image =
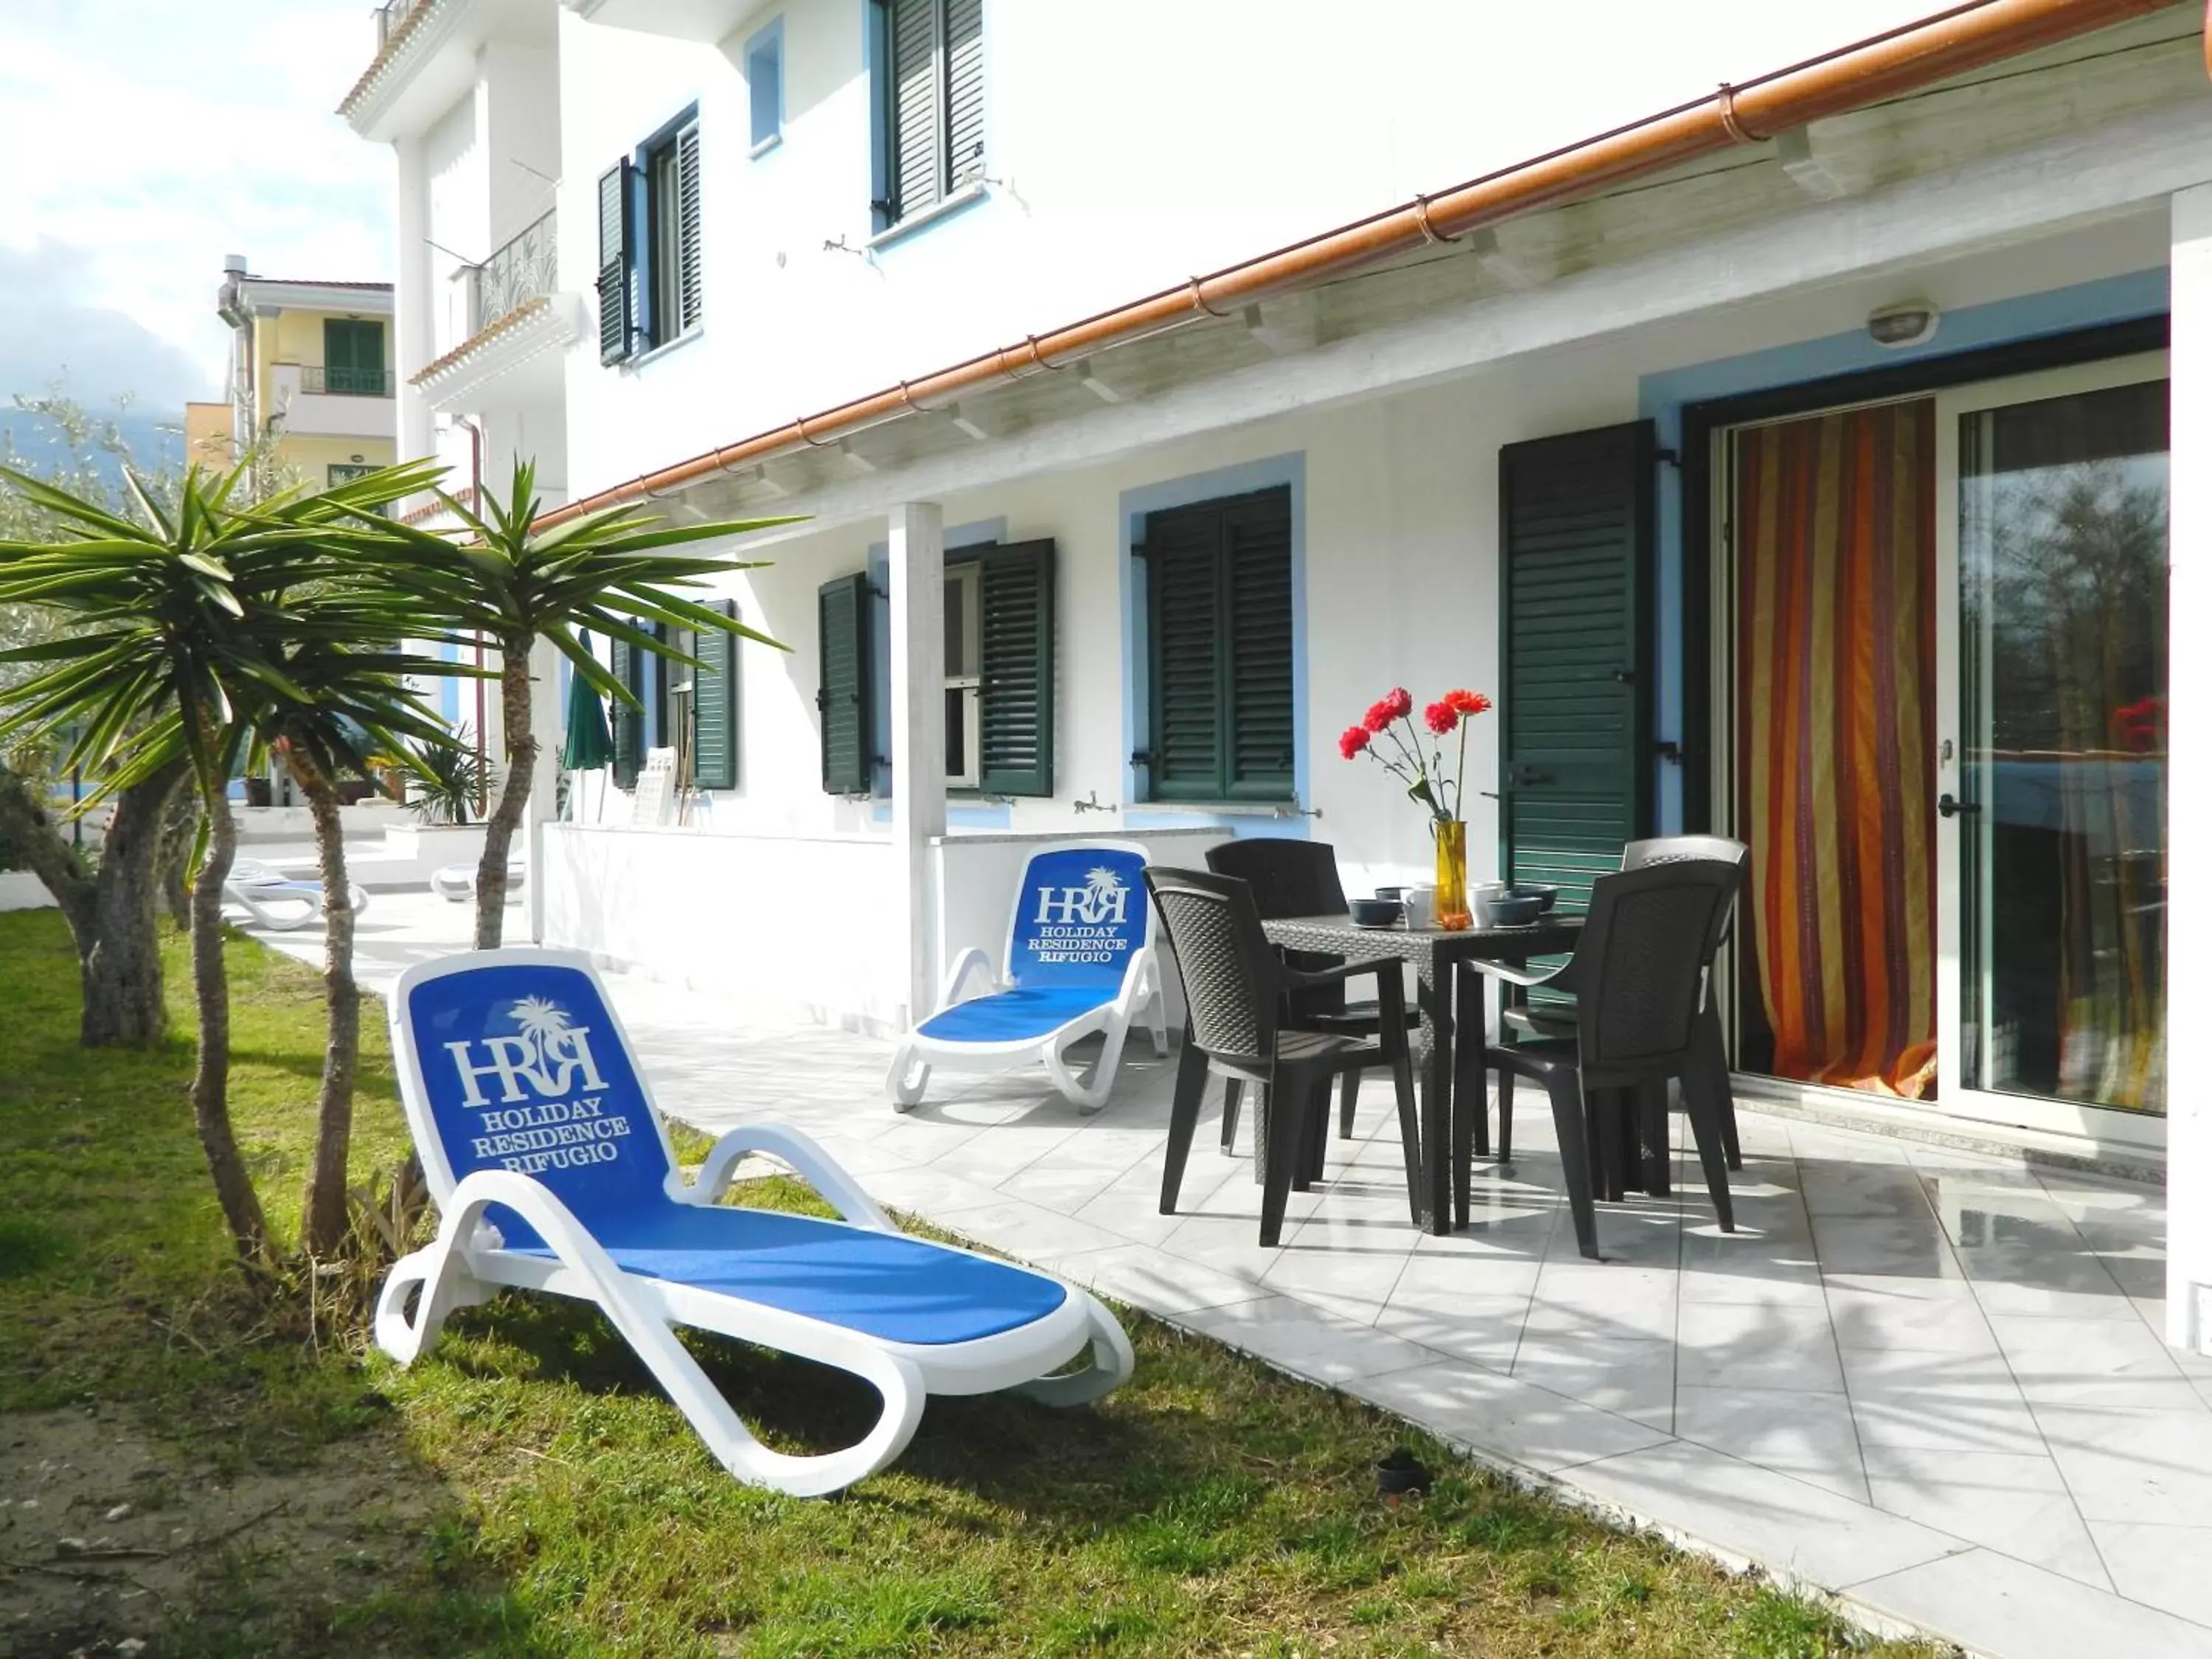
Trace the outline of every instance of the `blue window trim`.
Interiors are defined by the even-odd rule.
[[[1876,346],[1862,328],[1644,375],[1638,381],[1638,414],[1656,421],[1658,445],[1680,453],[1686,406],[1851,373],[2163,313],[2169,309],[2169,272],[2163,266],[1946,312],[1936,336],[1921,346],[1899,349]],[[1656,509],[1658,529],[1656,562],[1654,738],[1684,743],[1686,702],[1684,596],[1683,489],[1710,488],[1709,480],[1685,481],[1674,466],[1658,470]],[[1656,832],[1678,834],[1686,815],[1682,768],[1661,768]]]
[[[781,142],[786,116],[783,16],[780,15],[747,37],[742,58],[747,87],[749,154],[757,158]],[[761,90],[756,80],[756,59],[765,49],[773,52],[774,75],[774,108],[770,130],[764,133],[759,131]]]
[[[863,73],[869,89],[871,169],[869,185],[871,251],[881,251],[933,227],[959,217],[992,197],[988,179],[974,181],[927,208],[894,221],[875,204],[888,201],[891,192],[890,154],[889,8],[886,0],[859,0],[862,9]],[[986,166],[994,151],[994,105],[988,96],[992,70],[992,33],[986,21],[981,46],[987,95],[984,110]]]
[[[1213,828],[1231,834],[1306,838],[1312,821],[1302,811],[1310,805],[1308,612],[1306,601],[1305,456],[1302,450],[1174,478],[1121,492],[1118,508],[1122,629],[1123,823],[1132,828]],[[1292,623],[1293,798],[1285,807],[1299,809],[1297,816],[1278,817],[1257,802],[1251,811],[1218,812],[1145,800],[1139,767],[1130,758],[1149,730],[1148,612],[1144,564],[1133,552],[1143,536],[1146,516],[1154,512],[1285,485],[1290,491]]]
[[[867,563],[870,582],[878,598],[872,608],[870,645],[874,690],[872,722],[878,743],[887,750],[891,718],[890,579],[887,541],[870,544]],[[1008,524],[1003,516],[948,528],[944,534],[945,550],[1006,541]],[[872,794],[879,802],[888,801],[894,792],[889,758],[880,754],[872,769]]]
[[[640,343],[628,362],[634,368],[683,338],[680,335],[664,339],[655,338],[653,248],[654,229],[651,211],[651,157],[673,142],[684,128],[697,124],[699,106],[696,99],[674,118],[659,127],[634,149],[631,158],[631,221],[636,230],[631,253],[630,283],[634,298],[633,337]]]

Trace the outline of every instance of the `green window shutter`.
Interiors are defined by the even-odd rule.
[[[642,761],[644,740],[643,711],[615,699],[612,705],[614,749],[614,781],[617,787],[627,790],[635,787]],[[611,672],[616,680],[635,694],[641,690],[641,655],[625,641],[611,641]]]
[[[873,699],[869,623],[871,588],[865,571],[823,585],[817,594],[820,677],[817,702],[820,720],[823,788],[832,794],[859,794],[870,791],[875,746],[872,723]]]
[[[945,0],[945,173],[948,190],[957,191],[982,178],[984,172],[984,106],[981,0]]]
[[[325,386],[331,394],[381,395],[384,390],[384,330],[380,322],[367,319],[331,318],[324,321]]]
[[[693,773],[695,787],[706,790],[726,790],[737,787],[738,732],[736,638],[719,629],[699,629],[694,651],[702,665],[693,672]],[[738,613],[733,602],[724,600],[709,606],[733,621]]]
[[[701,321],[704,307],[701,263],[702,216],[699,128],[695,125],[684,130],[677,140],[677,241],[679,267],[678,282],[678,331],[689,331]]]
[[[1228,738],[1225,799],[1287,799],[1293,793],[1295,778],[1290,514],[1288,489],[1284,487],[1224,505],[1222,518],[1227,602]]]
[[[890,152],[885,174],[890,198],[890,220],[895,222],[933,205],[941,197],[943,79],[939,55],[943,0],[886,0],[890,65],[887,125]]]
[[[981,758],[978,787],[988,793],[1048,797],[1054,793],[1054,544],[1048,539],[991,549],[981,556]]]
[[[1508,878],[1558,884],[1564,903],[1582,908],[1594,877],[1617,868],[1623,843],[1650,833],[1652,750],[1650,736],[1650,636],[1649,611],[1654,515],[1655,430],[1647,421],[1509,446],[1500,450],[1500,532],[1504,664],[1499,702],[1504,868]]]
[[[597,285],[599,311],[599,343],[602,363],[615,363],[631,355],[633,331],[631,297],[631,274],[634,259],[631,204],[633,167],[626,159],[599,179],[599,230]]]
[[[1295,792],[1290,501],[1287,486],[1253,494],[1149,514],[1146,530],[1151,667],[1150,798],[1163,800],[1285,799]]]

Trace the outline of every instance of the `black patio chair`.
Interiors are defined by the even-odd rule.
[[[1278,1244],[1290,1190],[1310,1188],[1325,1142],[1328,1085],[1352,1067],[1375,1064],[1379,1052],[1393,1067],[1410,1212],[1417,1226],[1420,1218],[1420,1150],[1408,1046],[1404,1036],[1402,981],[1367,963],[1311,972],[1289,968],[1267,940],[1250,885],[1239,878],[1187,870],[1147,866],[1144,874],[1182,981],[1187,1012],[1184,1050],[1173,1105],[1160,1204],[1161,1213],[1174,1213],[1207,1074],[1255,1086],[1261,1091],[1255,1127],[1255,1162],[1262,1168],[1261,1244]],[[1285,1028],[1279,1018],[1285,994],[1364,975],[1377,976],[1382,1035],[1372,1042],[1346,1034]]]
[[[1515,1078],[1541,1083],[1549,1094],[1578,1248],[1584,1257],[1598,1258],[1594,1194],[1620,1195],[1614,1188],[1624,1158],[1624,1116],[1603,1096],[1620,1090],[1649,1101],[1649,1086],[1678,1078],[1711,1195],[1723,1231],[1734,1231],[1717,1095],[1698,1053],[1709,948],[1742,883],[1741,864],[1701,859],[1654,865],[1597,878],[1575,951],[1565,966],[1543,973],[1496,961],[1470,964],[1517,986],[1574,994],[1573,1033],[1485,1046],[1484,1067],[1498,1072],[1501,1122],[1510,1121]],[[1454,1130],[1455,1200],[1464,1207],[1471,1182],[1472,1110]]]
[[[1696,1059],[1710,1089],[1718,1095],[1725,1161],[1730,1171],[1742,1167],[1731,1078],[1719,1004],[1710,993],[1712,964],[1733,930],[1734,905],[1723,913],[1705,963],[1710,989],[1700,1014]],[[1624,849],[1620,869],[1630,871],[1694,860],[1713,860],[1746,867],[1749,850],[1745,842],[1712,835],[1681,835],[1629,842]],[[1512,1006],[1503,1009],[1502,1018],[1509,1029],[1526,1036],[1570,1036],[1575,1029],[1573,1010],[1559,1001],[1547,1006]],[[1510,1163],[1511,1145],[1510,1107],[1502,1107],[1498,1135],[1499,1159]],[[1641,1115],[1649,1126],[1651,1103],[1646,1100]]]
[[[1209,871],[1249,882],[1261,921],[1319,915],[1344,915],[1349,911],[1331,844],[1284,837],[1253,837],[1222,842],[1206,852]],[[1349,1002],[1341,979],[1290,991],[1283,1020],[1288,1027],[1373,1039],[1380,1036],[1383,1016],[1379,1001]],[[1339,1115],[1339,1137],[1351,1139],[1363,1066],[1350,1066],[1342,1073]],[[1283,950],[1278,952],[1292,969],[1320,973],[1342,966],[1343,957],[1321,953]],[[1222,1131],[1224,1150],[1232,1147],[1243,1085],[1232,1080],[1227,1085]],[[1409,1009],[1401,1021],[1408,1030],[1418,1027],[1419,1013]],[[1378,1047],[1373,1065],[1389,1063]]]

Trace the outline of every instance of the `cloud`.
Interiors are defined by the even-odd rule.
[[[173,410],[188,398],[211,395],[203,366],[189,353],[119,308],[83,303],[83,275],[88,263],[82,250],[48,241],[21,252],[0,245],[0,399],[15,392],[36,392],[58,381],[72,398],[88,406],[106,407],[127,398],[146,407]]]
[[[75,395],[90,397],[93,377],[137,389],[149,402],[219,395],[228,336],[214,311],[225,255],[242,253],[257,271],[283,276],[386,280],[392,266],[391,152],[361,140],[331,111],[373,55],[369,9],[356,0],[262,0],[251,9],[150,0],[0,0],[0,153],[14,159],[0,180],[0,395],[29,371],[33,388],[65,362]],[[44,308],[24,310],[19,291]]]

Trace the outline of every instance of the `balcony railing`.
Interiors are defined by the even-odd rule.
[[[306,393],[390,398],[394,395],[394,376],[391,370],[378,368],[362,368],[340,366],[306,366],[301,368],[301,391]]]
[[[554,292],[557,276],[557,250],[556,214],[550,210],[498,249],[471,273],[470,333],[471,337],[529,301]]]
[[[390,38],[413,14],[424,9],[435,0],[386,0],[374,9],[378,47],[380,52]]]

